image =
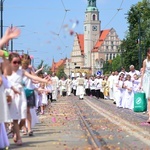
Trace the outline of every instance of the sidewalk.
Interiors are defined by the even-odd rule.
[[[88,142],[88,137],[86,137],[84,133],[85,131],[81,128],[80,123],[80,122],[70,101],[68,99],[73,97],[62,97],[56,102],[51,103],[51,107],[47,109],[46,113],[43,115],[39,116],[40,122],[40,123],[35,126],[34,131],[34,136],[32,137],[27,136],[29,135],[22,135],[23,146],[17,146],[14,144],[12,139],[10,139],[10,150],[17,150],[15,149],[24,150],[88,150],[92,149]]]

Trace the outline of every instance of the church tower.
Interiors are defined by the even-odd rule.
[[[96,6],[96,0],[88,0],[88,5],[86,9],[85,15],[84,28],[84,67],[88,68],[92,67],[92,64],[91,51],[93,48],[96,42],[99,38],[100,34],[100,30],[102,30],[100,28],[101,24],[100,26],[99,16],[99,12]]]

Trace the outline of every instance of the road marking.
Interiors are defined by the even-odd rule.
[[[131,135],[139,139],[144,143],[150,146],[150,134],[147,132],[136,126],[132,124],[127,121],[125,121],[122,119],[116,116],[115,116],[109,112],[100,107],[99,107],[93,103],[91,102],[90,102],[87,98],[85,102],[84,100],[84,102],[96,111],[101,115],[106,118],[111,122],[115,124],[123,129]]]

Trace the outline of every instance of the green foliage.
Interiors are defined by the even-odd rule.
[[[114,60],[113,58],[112,65],[112,69],[113,71],[120,70],[121,66],[122,66],[121,61],[121,57],[122,56],[118,55],[117,56]]]
[[[43,66],[44,67],[43,70],[38,73],[39,74],[44,74],[42,73],[47,72],[47,74],[51,74],[50,67],[49,68],[48,64],[44,64],[44,61],[42,59],[40,63],[37,67],[37,69],[39,69]]]
[[[121,55],[117,55],[117,57],[112,60],[109,60],[105,62],[103,68],[104,74],[110,74],[110,72],[118,70],[120,70],[120,69],[122,65],[122,59]]]
[[[64,71],[64,66],[60,66],[57,71],[56,74],[60,80],[63,76],[64,77],[66,78],[67,76]]]
[[[149,5],[148,0],[144,0],[141,2],[139,2],[131,7],[128,13],[127,20],[128,24],[129,24],[128,28],[128,32],[125,38],[122,42],[121,46],[123,61],[123,67],[124,65],[127,69],[132,63],[134,65],[136,69],[139,69],[142,64],[142,61],[145,59],[146,55],[146,50],[150,45],[150,9]]]
[[[108,61],[106,61],[103,65],[103,73],[105,74],[109,74],[112,70],[112,64]]]

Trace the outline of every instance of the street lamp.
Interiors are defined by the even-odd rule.
[[[13,52],[13,39],[11,39],[11,52]],[[26,27],[23,25],[19,25],[21,26],[15,26],[18,27]],[[11,28],[13,28],[13,25],[11,23]]]
[[[1,22],[0,20],[1,26],[1,39],[3,35],[3,4],[5,0],[1,0],[0,2],[0,6],[1,18]]]
[[[138,51],[139,65],[139,71],[141,69],[142,61],[142,53],[141,40],[141,36],[142,38],[141,34],[142,30],[141,32],[141,17],[142,13],[140,12],[142,12],[144,8],[142,5],[140,9],[138,12],[138,32],[139,30],[138,34],[139,32],[138,38],[139,50]]]
[[[139,31],[139,36],[138,40],[139,48],[138,52],[139,62],[139,71],[141,68],[141,17],[139,13],[138,25]]]

